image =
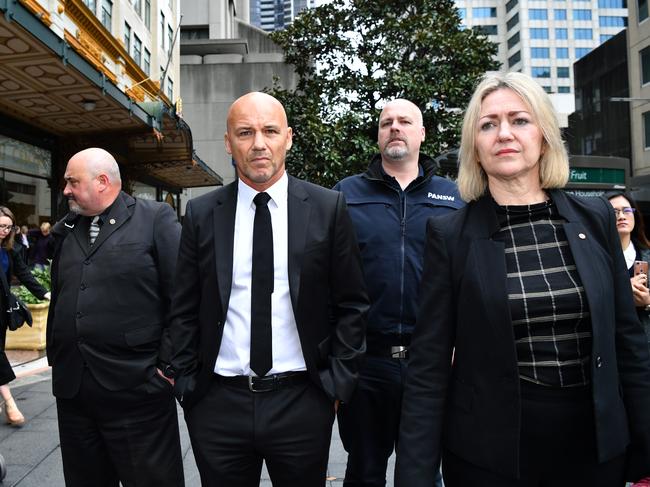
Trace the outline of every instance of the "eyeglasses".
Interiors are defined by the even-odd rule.
[[[14,227],[14,225],[10,225],[0,224],[0,231],[7,230],[7,231],[11,231]]]
[[[635,210],[635,208],[629,207],[623,207],[621,208],[614,208],[615,215],[618,216],[622,213],[626,216],[630,216],[634,214]]]

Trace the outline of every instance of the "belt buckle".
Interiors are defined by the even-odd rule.
[[[248,376],[248,381],[249,391],[255,393],[259,393],[268,392],[273,390],[273,386],[265,388],[259,388],[259,389],[255,387],[255,383],[253,379],[260,379],[259,383],[262,383],[264,378],[255,376]],[[272,383],[275,384],[276,379],[275,376],[271,376],[266,379],[272,379]]]
[[[392,346],[391,349],[391,358],[401,359],[405,359],[408,358],[408,348],[405,346]]]

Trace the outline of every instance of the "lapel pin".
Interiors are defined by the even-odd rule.
[[[117,222],[116,221],[114,218],[111,218],[109,221],[110,224],[113,225]]]
[[[586,235],[583,233],[579,233],[578,236],[579,238],[584,240],[585,238],[586,240]]]

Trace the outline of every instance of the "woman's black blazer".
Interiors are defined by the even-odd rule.
[[[517,477],[520,428],[520,393],[516,351],[507,294],[504,243],[490,239],[499,228],[496,212],[489,196],[485,196],[452,214],[429,220],[419,315],[410,350],[411,355],[404,398],[396,470],[396,485],[400,487],[431,487],[441,452],[446,449],[473,464],[507,476]],[[650,361],[647,344],[633,304],[630,284],[611,205],[603,198],[578,199],[557,189],[548,192],[565,221],[564,228],[589,304],[593,332],[591,369],[596,438],[599,461],[605,461],[628,451],[629,475],[636,479],[650,472]]]

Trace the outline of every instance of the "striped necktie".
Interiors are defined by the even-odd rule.
[[[89,241],[91,246],[93,245],[100,231],[99,216],[97,216],[99,215],[95,216],[91,222],[89,230]]]

